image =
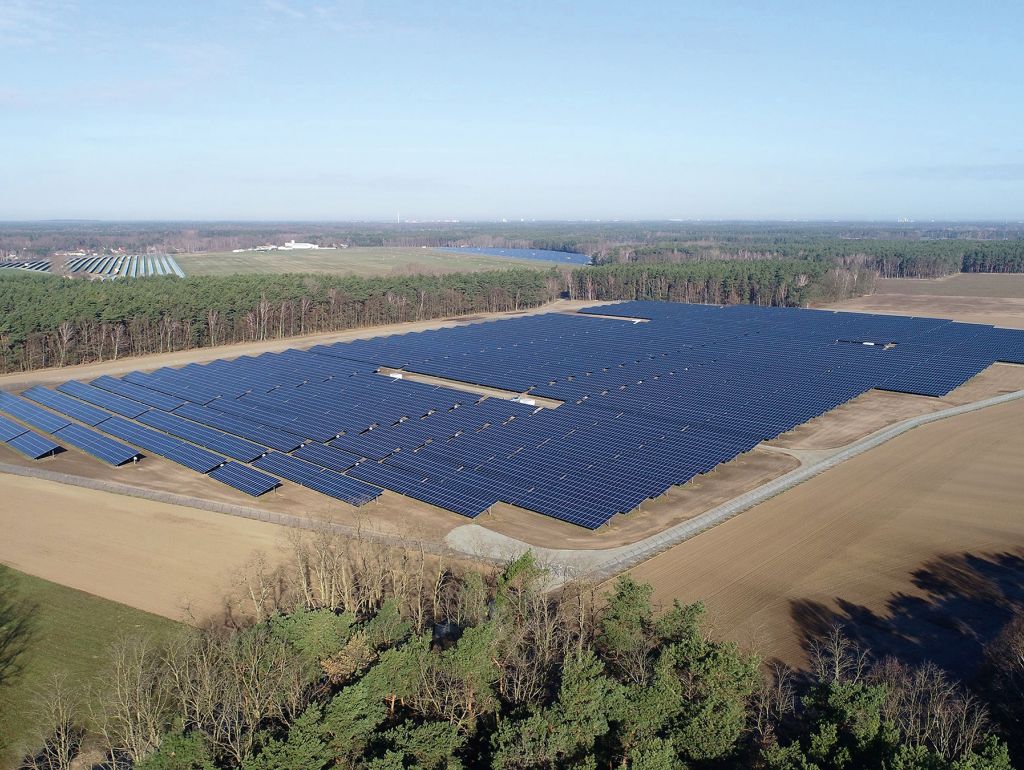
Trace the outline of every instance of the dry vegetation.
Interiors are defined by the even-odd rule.
[[[365,276],[427,274],[502,269],[516,266],[543,269],[552,267],[555,263],[541,261],[494,257],[457,251],[447,252],[427,248],[399,247],[350,247],[343,249],[329,249],[255,252],[213,252],[176,254],[175,258],[187,275],[222,275],[259,273],[313,272]]]

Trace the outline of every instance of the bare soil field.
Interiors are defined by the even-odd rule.
[[[877,282],[876,294],[886,294],[971,297],[1012,298],[1024,299],[1024,274],[1010,273],[960,273],[937,279],[881,279]]]
[[[455,251],[450,252],[411,247],[350,247],[301,250],[253,252],[208,252],[188,254],[176,254],[175,258],[187,275],[222,275],[256,273],[310,272],[366,276],[424,274],[504,269],[523,267],[538,269],[550,268],[557,263],[543,261],[498,257]]]
[[[29,478],[5,475],[3,481],[4,504],[0,506],[0,526],[5,534],[0,540],[0,561],[23,572],[176,620],[186,619],[189,613],[200,619],[218,611],[242,565],[257,552],[283,556],[280,546],[284,529],[276,525]]]
[[[886,314],[941,317],[971,323],[983,323],[1010,328],[1024,328],[1024,274],[958,274],[940,279],[884,279],[879,281],[874,294],[828,305],[832,309]]]
[[[932,601],[935,587],[921,576],[936,560],[961,558],[964,554],[985,554],[997,560],[1024,552],[1024,412],[1024,402],[1015,401],[917,428],[659,555],[630,571],[634,578],[653,583],[658,602],[705,600],[718,633],[795,666],[805,662],[805,634],[826,629],[831,621],[856,619],[875,628],[876,643],[942,636],[942,625],[956,626],[956,618],[920,612],[911,619],[902,607]]]

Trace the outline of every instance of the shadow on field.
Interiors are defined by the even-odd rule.
[[[34,619],[36,607],[33,603],[19,598],[17,588],[13,577],[4,567],[0,566],[0,688],[15,681],[22,671],[21,657],[30,646],[33,640],[35,629]]]
[[[791,614],[799,629],[805,650],[835,627],[840,625],[850,639],[869,649],[875,657],[893,656],[907,663],[918,664],[929,659],[956,676],[970,676],[982,658],[982,650],[1015,614],[1024,612],[1024,549],[988,554],[961,553],[941,556],[927,562],[913,572],[913,581],[923,595],[894,594],[887,602],[885,612],[878,613],[866,607],[837,598],[835,608],[816,601],[800,600],[791,603]]]

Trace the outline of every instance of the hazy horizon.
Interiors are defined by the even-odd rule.
[[[0,184],[0,221],[393,222],[641,221],[838,223],[845,222],[1015,222],[1024,219],[1024,59],[1015,34],[1024,22],[1024,6],[1009,2],[986,3],[985,11],[950,2],[831,7],[793,2],[643,4],[553,2],[416,4],[280,0],[163,6],[130,3],[10,0],[0,6],[0,137],[7,152]]]

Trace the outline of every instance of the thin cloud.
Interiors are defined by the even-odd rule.
[[[1024,181],[1024,163],[1018,162],[1007,162],[988,164],[941,164],[909,167],[897,173],[903,176],[928,180],[957,181],[1002,181],[1013,182]]]
[[[304,20],[308,17],[305,12],[281,0],[264,0],[263,5],[265,9],[271,12],[287,16],[295,20]]]
[[[75,11],[76,7],[74,3],[61,0],[4,0],[0,5],[0,45],[14,47],[34,47],[52,44],[69,29],[65,19]]]

